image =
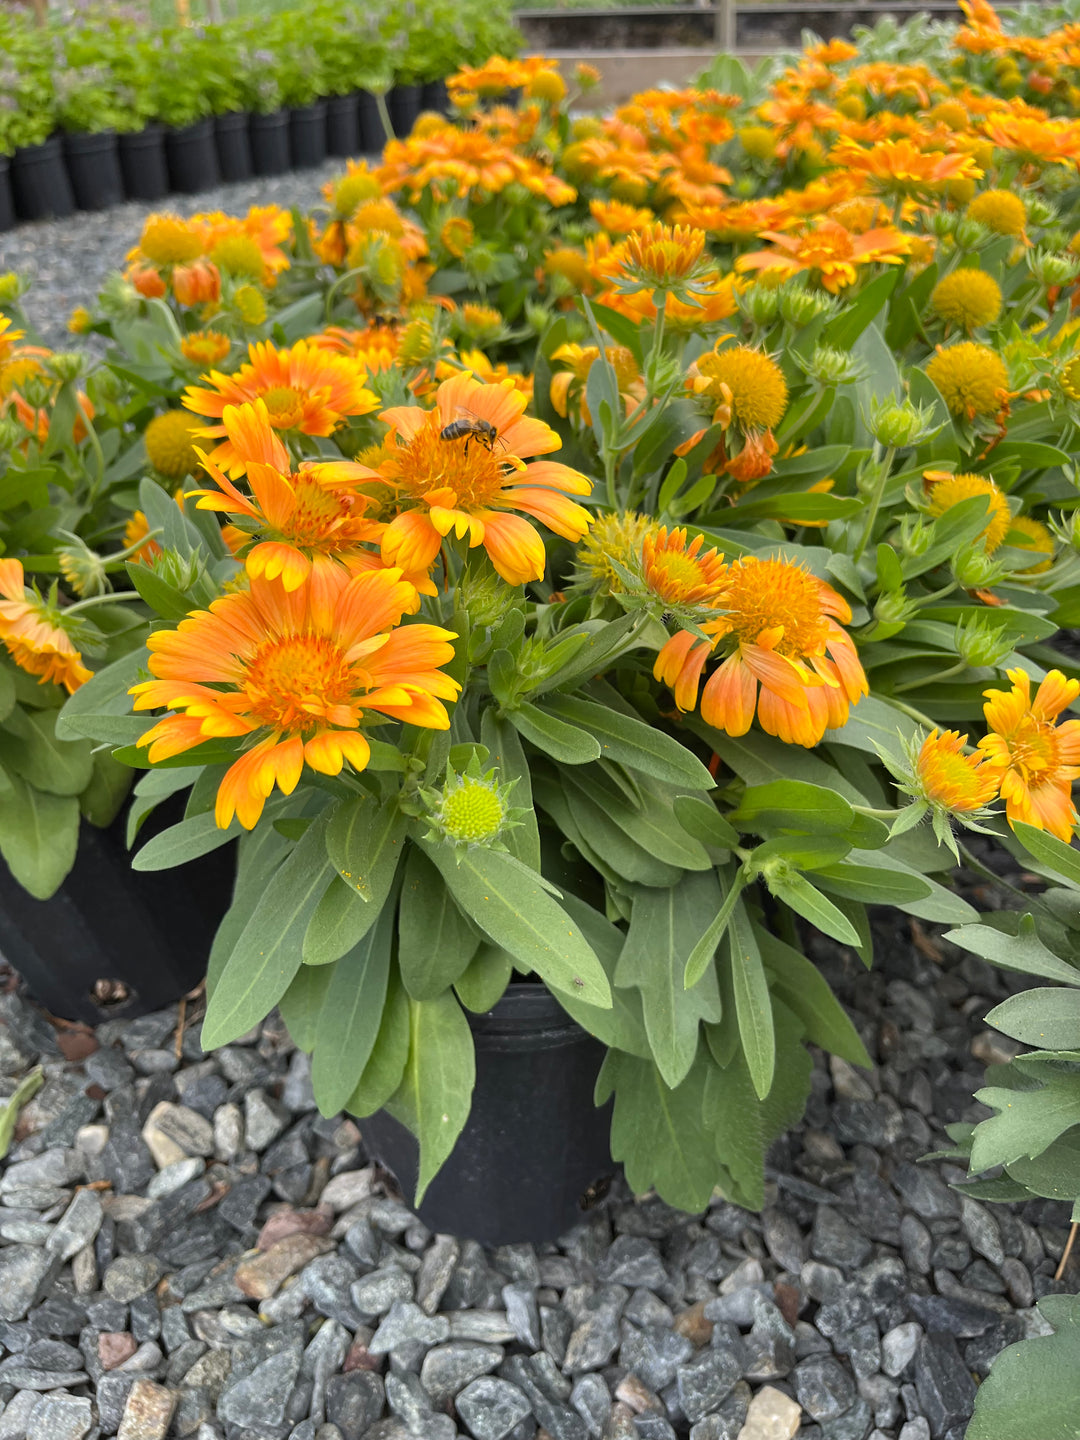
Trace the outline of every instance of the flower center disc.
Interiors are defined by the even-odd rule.
[[[309,729],[335,705],[347,705],[363,685],[363,674],[349,664],[339,646],[328,638],[307,634],[271,639],[260,647],[246,669],[245,688],[252,713],[261,723],[281,731],[299,733]]]
[[[734,564],[720,600],[733,631],[742,643],[754,643],[762,631],[783,627],[783,634],[774,647],[777,653],[792,658],[823,653],[828,630],[815,580],[808,572],[782,560],[767,560],[749,564]]]
[[[304,414],[302,397],[294,388],[286,386],[278,386],[265,391],[261,397],[265,403],[271,424],[277,429],[295,429],[300,423]]]
[[[453,490],[461,506],[480,507],[490,505],[501,496],[505,477],[504,459],[475,435],[445,441],[441,437],[442,423],[436,411],[432,419],[417,433],[407,448],[400,449],[400,481],[415,498],[421,498],[429,492],[447,487]]]

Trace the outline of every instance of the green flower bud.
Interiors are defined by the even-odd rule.
[[[985,548],[980,542],[962,548],[953,559],[952,568],[955,579],[966,589],[983,588],[997,582],[1003,573],[1003,567],[987,555]]]
[[[1032,193],[1025,196],[1025,202],[1029,223],[1034,226],[1048,226],[1058,218],[1059,208],[1038,194]]]
[[[823,292],[812,291],[797,283],[783,286],[778,290],[780,315],[785,322],[797,328],[804,328],[820,316],[830,313],[836,308],[836,302],[829,296]]]
[[[510,805],[510,796],[516,780],[500,785],[496,768],[481,773],[479,759],[475,751],[464,773],[456,772],[448,762],[442,790],[422,789],[421,796],[427,809],[426,818],[430,827],[427,838],[443,840],[461,849],[476,846],[505,850],[498,838],[507,828],[520,824],[525,811]]]
[[[891,398],[883,401],[872,400],[868,427],[878,443],[885,447],[898,449],[912,446],[929,435],[932,412],[907,400],[898,402]]]
[[[953,232],[956,245],[962,250],[971,251],[982,247],[990,240],[990,233],[987,228],[978,222],[967,218],[961,218],[956,224]]]
[[[1080,271],[1080,257],[1062,253],[1056,253],[1041,249],[1027,252],[1027,264],[1036,280],[1046,289],[1063,286],[1072,282]]]
[[[928,223],[928,229],[937,239],[944,239],[952,235],[955,231],[960,218],[956,212],[945,210],[936,210],[931,213]]]
[[[826,345],[818,345],[804,368],[809,377],[824,386],[838,385],[857,381],[864,372],[863,366],[851,356],[850,352]]]
[[[996,669],[1013,651],[1015,637],[1009,638],[1005,633],[1004,627],[979,616],[956,626],[954,641],[958,656],[973,668],[987,667]]]
[[[525,316],[527,324],[537,334],[541,334],[550,322],[554,313],[546,307],[538,303],[530,301],[525,304]]]
[[[13,305],[29,287],[29,281],[15,272],[8,272],[0,275],[0,307]]]
[[[741,311],[756,325],[764,327],[772,323],[779,313],[779,297],[776,289],[759,283],[751,286],[745,291],[737,295],[737,303]]]
[[[876,620],[882,624],[893,624],[906,621],[915,613],[918,607],[909,601],[904,586],[899,589],[881,594],[876,600],[873,613]]]
[[[901,521],[900,534],[902,552],[909,557],[920,557],[928,550],[933,538],[933,527],[925,524],[921,516],[908,515]]]
[[[60,382],[74,381],[81,377],[85,371],[88,357],[79,352],[55,352],[44,361],[46,367]]]

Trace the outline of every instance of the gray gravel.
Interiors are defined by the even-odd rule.
[[[73,338],[66,329],[68,316],[77,305],[92,307],[107,274],[124,266],[128,251],[135,246],[147,215],[164,209],[185,216],[207,209],[243,214],[250,206],[276,204],[287,208],[297,205],[306,210],[319,201],[321,184],[344,169],[345,160],[334,159],[317,168],[216,187],[196,195],[172,195],[155,203],[133,202],[102,212],[81,212],[67,219],[26,224],[0,235],[0,273],[15,271],[30,277],[34,285],[22,302],[25,313],[45,344],[58,349],[72,348]]]
[[[979,1379],[1003,1345],[1045,1329],[1034,1300],[1080,1284],[1076,1258],[1061,1283],[1052,1278],[1067,1236],[1067,1207],[1049,1202],[988,1208],[949,1188],[962,1172],[945,1162],[916,1163],[944,1140],[944,1123],[978,1114],[970,1096],[1001,1044],[980,1020],[1014,983],[980,961],[916,933],[914,946],[889,922],[874,971],[814,938],[807,946],[849,1008],[878,1066],[868,1074],[816,1055],[808,1117],[771,1150],[766,1207],[759,1216],[717,1199],[703,1216],[684,1216],[654,1198],[633,1199],[621,1183],[556,1245],[483,1248],[467,1239],[431,1234],[396,1197],[386,1176],[365,1162],[360,1130],[349,1118],[322,1119],[313,1107],[308,1058],[294,1051],[277,1017],[213,1056],[202,1053],[196,1021],[175,1057],[176,1009],[98,1027],[82,1060],[65,1062],[57,1033],[18,990],[0,994],[0,1096],[35,1062],[43,1065],[47,1084],[27,1108],[0,1180],[0,1440],[166,1440],[652,1440],[962,1440]]]

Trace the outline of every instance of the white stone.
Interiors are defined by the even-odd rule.
[[[792,1440],[799,1428],[802,1414],[801,1408],[797,1402],[772,1386],[765,1386],[752,1398],[745,1423],[739,1433],[738,1440]]]

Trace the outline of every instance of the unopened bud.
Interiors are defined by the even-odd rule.
[[[953,574],[960,585],[967,589],[983,588],[999,580],[1003,572],[1002,567],[987,554],[983,544],[977,542],[961,548],[952,561]]]
[[[995,668],[1011,654],[1014,648],[1015,636],[1009,638],[1003,626],[992,623],[980,616],[956,626],[954,641],[957,653],[966,664],[974,668],[986,667]]]
[[[980,223],[974,220],[964,217],[957,222],[952,234],[959,249],[967,251],[976,250],[983,247],[990,239],[990,231]]]
[[[81,377],[86,368],[86,358],[81,352],[55,352],[44,361],[46,368],[61,382],[73,381]]]
[[[927,436],[930,428],[931,412],[906,400],[899,402],[890,399],[882,402],[871,401],[871,410],[868,426],[875,439],[884,447],[900,449],[914,445]]]
[[[1080,258],[1066,253],[1057,253],[1039,249],[1028,252],[1027,263],[1033,275],[1044,288],[1048,289],[1065,285],[1071,283],[1080,271]]]
[[[759,283],[753,285],[737,296],[737,302],[740,310],[757,326],[767,326],[775,320],[779,312],[778,290]]]
[[[811,358],[805,365],[807,376],[824,386],[837,385],[857,381],[864,372],[862,367],[849,352],[827,345],[817,345]]]
[[[830,313],[836,308],[835,301],[825,293],[811,290],[797,284],[783,287],[778,292],[780,313],[785,322],[797,328],[804,328],[820,316]]]

